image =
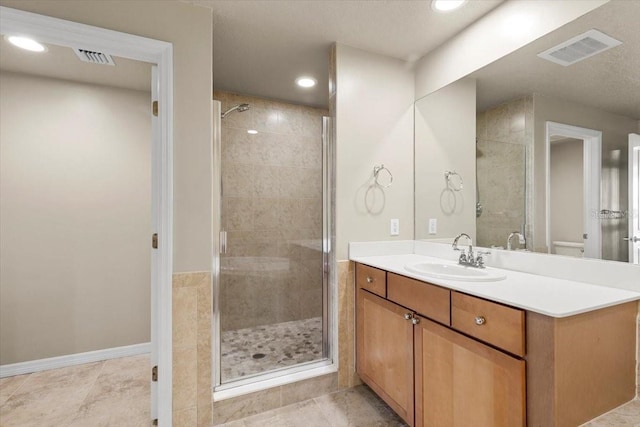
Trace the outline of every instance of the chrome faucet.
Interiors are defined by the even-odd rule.
[[[484,260],[483,256],[491,254],[488,252],[481,252],[481,251],[474,255],[473,248],[473,243],[471,237],[465,233],[460,233],[454,240],[452,246],[454,250],[462,252],[459,258],[459,264],[479,268],[484,268]],[[458,242],[461,237],[465,237],[469,240],[468,253],[463,249],[458,248]]]
[[[507,241],[507,250],[512,250],[512,248],[511,241],[513,237],[517,235],[519,237],[519,241],[521,242],[525,242],[526,243],[525,237],[519,232],[518,231],[514,231],[509,234]]]

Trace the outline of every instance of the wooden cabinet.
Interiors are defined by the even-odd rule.
[[[450,296],[451,292],[447,289],[409,278],[397,274],[389,273],[387,281],[387,298],[392,301],[406,307],[410,307],[417,312],[427,317],[447,325],[450,325]]]
[[[451,322],[452,328],[511,353],[521,357],[525,357],[525,311],[457,292],[451,292]]]
[[[386,297],[386,273],[385,271],[361,264],[356,264],[356,289],[365,289],[375,294],[384,298]]]
[[[413,394],[413,337],[412,312],[362,289],[357,289],[357,311],[356,315],[357,335],[357,371],[361,378],[380,396],[408,423],[413,424],[414,399]]]
[[[633,399],[635,393],[635,358],[637,302],[630,302],[564,318],[554,318],[497,303],[368,266],[357,264],[356,312],[357,371],[361,378],[411,426],[434,427],[522,427],[575,427]]]
[[[356,268],[356,369],[362,380],[367,384],[402,418],[411,426],[438,427],[465,427],[471,425],[482,427],[516,427],[525,425],[525,361],[450,329],[453,320],[463,328],[478,315],[490,320],[488,326],[476,332],[482,340],[495,344],[502,344],[506,330],[509,338],[504,344],[513,354],[524,348],[523,333],[524,317],[521,311],[460,294],[452,305],[452,292],[447,289],[364,265],[358,264]]]
[[[469,426],[482,427],[516,427],[525,425],[525,362],[424,318],[420,318],[415,328],[415,427],[465,427]]]

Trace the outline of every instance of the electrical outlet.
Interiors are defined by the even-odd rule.
[[[430,219],[429,220],[429,231],[428,229],[429,234],[433,235],[437,234],[437,219],[433,218],[432,218]]]
[[[390,235],[393,236],[398,236],[399,234],[399,219],[391,219],[390,222]]]

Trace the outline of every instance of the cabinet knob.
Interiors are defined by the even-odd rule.
[[[412,313],[405,313],[404,316],[405,319],[408,320],[412,319],[413,316]]]
[[[413,317],[412,320],[412,324],[415,325],[419,323],[420,323],[420,319],[415,317]]]
[[[371,283],[375,280],[373,278],[369,277],[366,278],[367,283]]]
[[[480,326],[486,323],[486,320],[484,316],[478,316],[476,317],[475,318],[475,323]]]

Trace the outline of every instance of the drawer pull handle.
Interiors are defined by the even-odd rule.
[[[366,278],[367,283],[371,283],[375,280],[373,278],[369,277]]]
[[[415,317],[412,318],[412,324],[414,325],[418,325],[416,324],[420,323],[420,319]]]
[[[480,326],[486,323],[486,321],[485,317],[481,316],[477,316],[476,318],[475,316],[475,323]]]
[[[413,317],[412,313],[405,313],[404,315],[404,319],[409,320],[413,318]]]

